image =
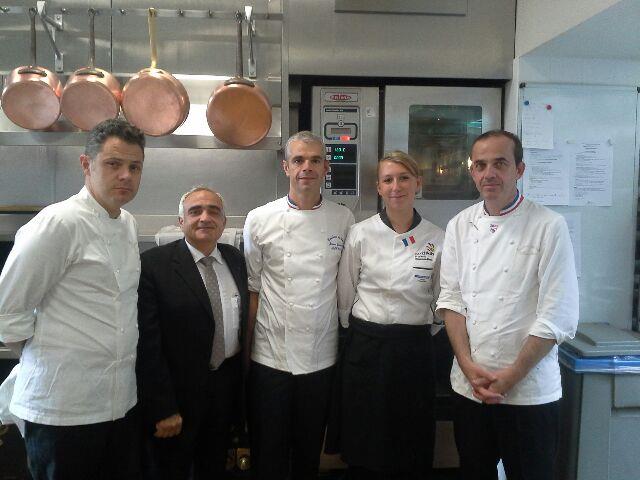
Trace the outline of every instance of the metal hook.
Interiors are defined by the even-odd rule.
[[[36,3],[38,15],[43,23],[45,22],[52,26],[56,31],[62,31],[64,30],[62,22],[57,21],[53,19],[46,14],[46,1],[37,1]],[[62,7],[61,11],[63,14],[66,13],[66,9]]]
[[[36,4],[38,16],[47,35],[47,37],[54,51],[55,57],[55,68],[56,72],[61,72],[64,70],[63,65],[63,55],[56,45],[54,35],[56,31],[63,31],[63,27],[62,23],[50,18],[46,14],[46,1],[37,1]],[[50,28],[49,28],[47,24],[51,25],[53,28],[53,34]]]

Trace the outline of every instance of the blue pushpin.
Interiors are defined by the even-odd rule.
[[[525,106],[528,106],[530,102],[527,100],[525,100],[524,103]]]

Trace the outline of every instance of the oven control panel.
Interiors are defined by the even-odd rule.
[[[379,103],[378,89],[370,87],[313,87],[312,124],[313,131],[322,138],[325,144],[325,154],[330,166],[322,186],[322,193],[325,198],[344,205],[356,212],[376,208],[375,177],[366,179],[363,175],[370,176],[377,162],[378,120],[377,112]]]

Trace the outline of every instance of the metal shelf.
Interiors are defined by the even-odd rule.
[[[231,20],[235,19],[235,11],[196,10],[190,9],[155,9],[158,17],[177,18],[205,18]],[[124,16],[128,15],[137,16],[147,16],[149,11],[147,8],[117,8],[107,9],[99,8],[95,10],[97,16]],[[46,10],[47,15],[74,15],[87,16],[87,8],[48,7]],[[27,15],[29,7],[19,6],[0,6],[0,15]],[[252,18],[259,20],[283,21],[283,13],[253,13]]]
[[[207,149],[236,149],[240,148],[225,144],[213,136],[208,127],[206,119],[206,105],[211,92],[224,83],[227,77],[195,75],[175,75],[186,88],[190,98],[191,106],[189,116],[183,125],[172,134],[160,137],[146,136],[148,148],[184,148]],[[62,116],[54,125],[51,131],[29,131],[14,125],[0,110],[0,145],[7,146],[85,146],[87,133],[78,130]],[[249,150],[280,150],[282,146],[281,132],[282,122],[281,107],[278,102],[272,106],[272,126],[268,136],[254,146],[242,148]],[[275,78],[256,82],[267,94],[270,98],[279,99],[281,95],[281,78]],[[124,86],[130,74],[115,74]]]

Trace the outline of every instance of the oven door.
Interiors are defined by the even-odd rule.
[[[501,126],[501,106],[502,88],[459,87],[388,86],[385,91],[384,151],[401,150],[408,152],[416,159],[422,171],[423,187],[416,202],[416,208],[423,217],[443,228],[452,217],[460,211],[478,201],[478,193],[468,172],[469,149],[475,138],[482,133]]]

